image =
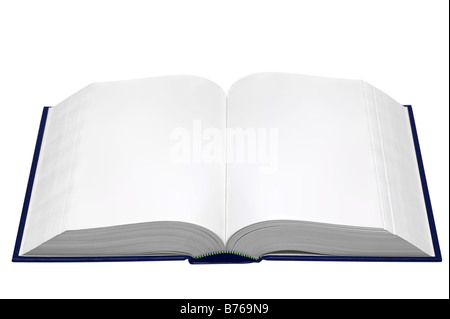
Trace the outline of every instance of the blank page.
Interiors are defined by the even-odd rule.
[[[227,128],[246,128],[256,131],[257,139],[264,138],[262,133],[266,133],[266,150],[252,157],[252,161],[241,161],[231,158],[227,168],[227,239],[239,229],[253,223],[271,220],[298,220],[355,226],[383,228],[384,224],[382,214],[366,103],[361,80],[343,80],[279,73],[262,73],[246,77],[235,83],[229,90],[227,110]],[[275,133],[277,142],[269,142],[270,129]],[[227,143],[227,151],[234,147]]]
[[[211,230],[224,240],[225,174],[225,161],[210,163],[190,161],[178,162],[171,156],[178,137],[173,133],[180,129],[192,134],[194,123],[200,123],[204,128],[213,127],[219,130],[225,130],[225,111],[226,97],[222,89],[208,80],[192,76],[170,76],[146,79],[92,84],[77,93],[50,110],[39,161],[21,250],[22,254],[65,230],[83,229],[155,221],[180,221],[198,224]]]

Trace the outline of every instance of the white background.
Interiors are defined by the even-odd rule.
[[[449,119],[449,29],[448,0],[373,0],[249,1],[243,0],[165,1],[97,1],[12,1],[0,0],[0,283],[0,298],[262,298],[449,298],[448,236],[449,214]],[[237,79],[251,72],[275,71],[343,78],[363,79],[389,94],[400,103],[413,105],[444,262],[439,264],[416,263],[269,262],[247,265],[214,265],[194,266],[184,262],[49,264],[12,263],[11,259],[42,108],[56,104],[91,82],[129,79],[172,74],[191,74],[207,77],[226,89]]]

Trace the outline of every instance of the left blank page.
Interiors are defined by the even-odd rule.
[[[224,91],[211,81],[196,76],[168,76],[146,79],[92,84],[50,109],[47,121],[20,253],[25,253],[65,230],[83,229],[155,221],[178,221],[192,223],[208,228],[225,241],[225,161],[213,163],[192,160],[191,148],[195,126],[212,127],[225,132],[226,98]],[[182,148],[184,162],[173,158],[174,145],[186,142]],[[173,133],[184,133],[188,136]]]

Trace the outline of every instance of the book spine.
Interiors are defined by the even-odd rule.
[[[248,263],[260,262],[262,260],[242,253],[231,251],[219,251],[217,252],[213,252],[206,254],[190,258],[189,261],[192,264],[213,264]]]

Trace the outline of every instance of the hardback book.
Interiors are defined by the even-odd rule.
[[[258,73],[243,78],[233,84],[227,93],[215,83],[201,77],[182,75],[90,84],[54,107],[44,107],[12,261],[33,262],[185,260],[193,263],[248,263],[266,260],[385,261],[442,261],[411,105],[404,106],[373,86],[361,80],[336,79],[283,73]]]

